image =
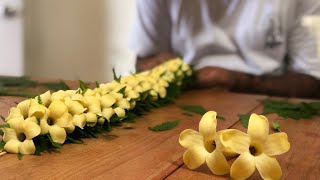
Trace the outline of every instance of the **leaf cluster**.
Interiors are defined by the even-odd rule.
[[[181,121],[180,120],[176,120],[174,121],[170,121],[164,122],[158,125],[151,127],[148,128],[149,130],[154,131],[163,131],[172,129],[178,125]]]

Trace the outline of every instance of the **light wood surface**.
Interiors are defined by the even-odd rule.
[[[2,178],[11,179],[79,179],[162,179],[166,178],[171,179],[229,179],[229,176],[214,176],[205,165],[194,171],[187,169],[182,160],[182,155],[185,149],[179,145],[178,138],[181,131],[188,128],[198,130],[198,125],[201,115],[186,116],[181,113],[185,112],[179,108],[179,104],[201,105],[207,109],[217,111],[219,115],[225,117],[225,120],[218,120],[218,130],[228,128],[235,128],[246,131],[238,121],[238,115],[252,112],[261,113],[261,100],[269,98],[265,96],[239,94],[213,90],[196,90],[183,93],[177,102],[166,107],[155,109],[148,114],[138,119],[136,123],[125,123],[119,127],[115,127],[111,133],[101,135],[96,139],[84,139],[85,144],[66,144],[59,152],[45,153],[41,156],[26,155],[19,161],[16,154],[6,154],[0,157],[0,173]],[[287,153],[278,157],[283,171],[283,179],[317,179],[320,174],[320,158],[319,154],[320,144],[319,140],[320,130],[320,118],[315,118],[308,120],[297,121],[291,120],[279,120],[282,130],[288,134],[292,149]],[[149,131],[147,128],[165,121],[180,119],[181,123],[175,128],[171,130],[160,132]],[[24,98],[0,97],[0,114],[4,116],[10,107]],[[276,115],[270,115],[270,121],[279,119]],[[255,173],[251,179],[260,179],[259,174]]]

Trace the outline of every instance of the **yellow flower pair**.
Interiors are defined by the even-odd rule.
[[[281,168],[277,160],[273,156],[282,154],[286,152],[290,149],[290,144],[286,133],[282,132],[269,135],[269,124],[268,120],[265,116],[254,114],[250,116],[247,134],[235,129],[228,129],[216,132],[216,128],[217,122],[216,117],[217,113],[213,111],[209,111],[201,118],[199,125],[199,132],[191,129],[186,129],[180,134],[179,141],[180,144],[187,149],[183,156],[184,163],[191,169],[195,169],[206,163],[212,172],[217,175],[224,175],[230,172],[230,176],[234,179],[245,179],[251,176],[256,167],[263,179],[279,179],[282,174]],[[230,166],[223,154],[234,152],[240,154],[230,167]]]

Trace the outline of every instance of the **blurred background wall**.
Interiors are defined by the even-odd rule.
[[[111,80],[112,76],[111,68],[116,67],[117,74],[126,74],[134,70],[134,56],[127,47],[127,43],[129,31],[135,9],[135,1],[131,0],[96,0],[92,1],[84,0],[25,0],[25,23],[25,44],[25,73],[30,76],[54,78],[78,80],[106,82]]]

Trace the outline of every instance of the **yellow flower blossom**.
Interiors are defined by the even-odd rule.
[[[287,134],[283,132],[271,134],[269,136],[269,124],[268,120],[265,116],[254,114],[250,116],[249,122],[248,129],[246,134],[240,131],[234,129],[230,129],[221,134],[220,139],[222,143],[225,147],[241,155],[233,162],[230,173],[233,179],[245,179],[249,177],[255,171],[256,167],[263,179],[278,179],[282,176],[282,171],[280,166],[278,162],[273,156],[282,154],[286,152],[290,149],[290,144],[288,140]]]
[[[180,134],[179,141],[180,144],[187,149],[183,156],[183,160],[189,169],[195,169],[199,167],[206,162],[206,163],[212,172],[217,175],[223,175],[229,173],[230,167],[222,152],[223,147],[219,141],[219,136],[220,132],[216,132],[216,128],[217,122],[216,117],[217,113],[213,111],[210,111],[205,114],[200,121],[199,126],[199,132],[191,129],[186,129]]]
[[[17,117],[9,120],[8,123],[10,126],[10,128],[4,128],[4,134],[3,139],[6,143],[4,147],[4,150],[11,153],[32,154],[34,154],[36,149],[34,143],[32,139],[40,134],[41,129],[37,123],[37,119],[35,117],[31,117],[24,120],[23,117]]]

